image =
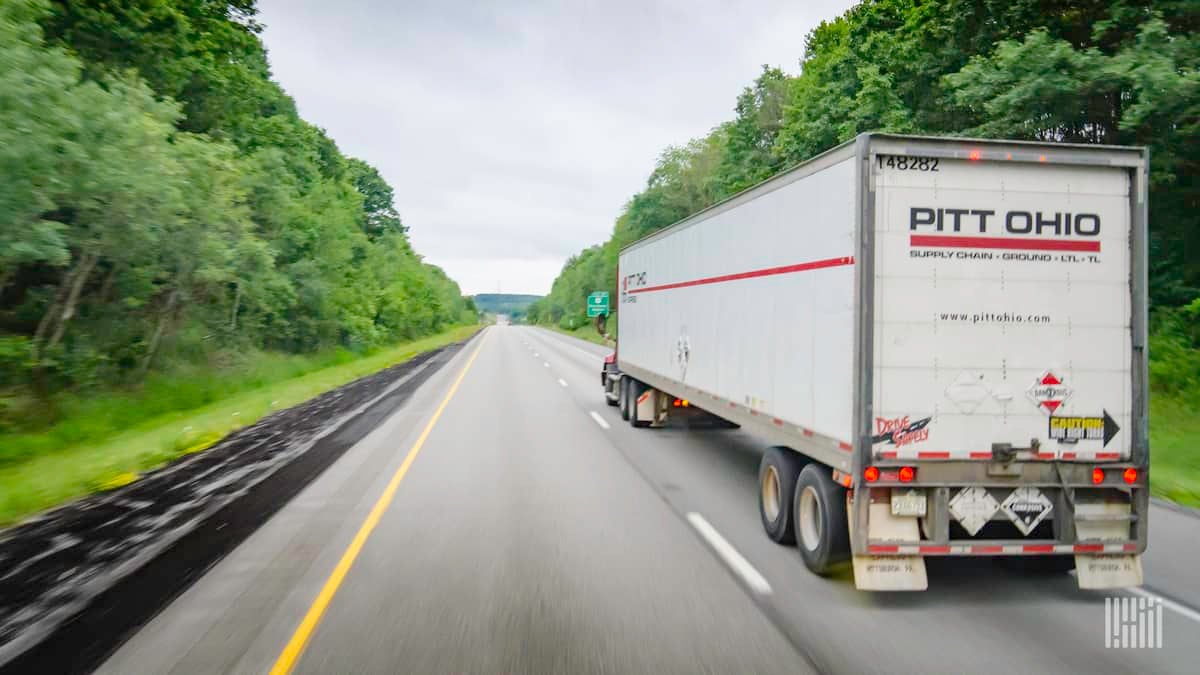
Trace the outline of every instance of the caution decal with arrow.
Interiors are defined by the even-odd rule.
[[[1049,435],[1051,439],[1069,443],[1084,440],[1101,440],[1106,447],[1110,440],[1121,430],[1114,419],[1104,409],[1102,416],[1050,416],[1049,421]]]

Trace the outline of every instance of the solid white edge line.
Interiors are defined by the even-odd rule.
[[[610,425],[595,411],[592,411],[589,413],[592,418],[598,425],[604,429],[610,429]]]
[[[1163,606],[1193,621],[1200,622],[1200,613],[1187,606],[1183,605],[1164,596],[1144,589],[1140,587],[1126,587],[1112,590],[1125,591],[1131,594],[1153,600],[1156,599],[1162,602]],[[1073,577],[1077,577],[1077,572],[1073,570],[1068,573]]]
[[[687,515],[688,521],[733,571],[738,574],[753,591],[761,595],[771,594],[771,588],[768,582],[700,513],[690,511]]]
[[[1180,604],[1170,599],[1143,589],[1138,587],[1131,587],[1123,589],[1133,594],[1153,600],[1157,599],[1167,608],[1185,617],[1200,623],[1200,613],[1186,606]]]
[[[553,339],[563,345],[571,348],[591,358],[603,360],[605,357],[602,355],[598,355],[568,342],[571,339],[579,339],[577,338],[567,338],[567,336],[562,336],[563,339],[556,339],[560,336],[551,333]]]
[[[558,382],[564,388],[568,386],[567,382],[559,377]]]

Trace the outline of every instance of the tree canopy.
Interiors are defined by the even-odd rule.
[[[65,389],[138,381],[148,370],[178,359],[203,362],[231,353],[266,349],[299,352],[335,347],[362,349],[424,335],[476,317],[455,283],[413,251],[395,205],[392,189],[373,166],[344,156],[325,132],[300,119],[289,96],[271,79],[252,0],[136,0],[100,3],[77,0],[6,0],[0,4],[0,234],[0,387],[32,387],[43,399]]]
[[[532,321],[583,321],[587,294],[598,289],[616,293],[616,257],[621,247],[866,131],[1149,146],[1151,150],[1151,301],[1155,309],[1170,312],[1200,297],[1200,69],[1200,4],[1189,0],[867,0],[819,26],[804,39],[800,73],[792,77],[768,66],[736,99],[733,119],[714,128],[707,136],[664,150],[642,190],[626,203],[609,240],[567,260],[549,295],[529,308]]]

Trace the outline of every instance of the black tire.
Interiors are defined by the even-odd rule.
[[[805,564],[811,571],[819,575],[828,574],[833,566],[849,557],[849,541],[845,489],[833,482],[828,468],[815,464],[808,464],[800,471],[793,500],[793,516],[798,549]],[[806,525],[806,519],[811,515],[814,528],[810,531]]]
[[[619,403],[619,387],[618,390],[618,396],[611,396],[612,380],[609,379],[607,371],[602,371],[602,375],[601,378],[605,401],[608,406],[617,406]]]
[[[770,539],[781,545],[793,545],[796,541],[795,537],[793,504],[796,482],[803,465],[800,457],[794,452],[786,448],[775,446],[767,448],[761,460],[758,477],[760,518],[764,529]]]
[[[650,426],[651,421],[639,419],[637,410],[638,406],[638,399],[648,390],[647,386],[635,380],[631,380],[627,396],[629,411],[629,421],[631,425],[636,428],[642,428]]]
[[[629,404],[630,378],[623,376],[618,383],[618,403],[622,420],[629,421]]]
[[[1076,568],[1074,555],[1033,555],[1031,556],[1013,556],[1003,557],[999,559],[1002,566],[1016,572],[1022,573],[1044,575],[1064,574]]]

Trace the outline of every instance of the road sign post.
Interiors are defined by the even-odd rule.
[[[609,313],[609,292],[599,291],[589,294],[587,301],[587,317],[607,316]]]

